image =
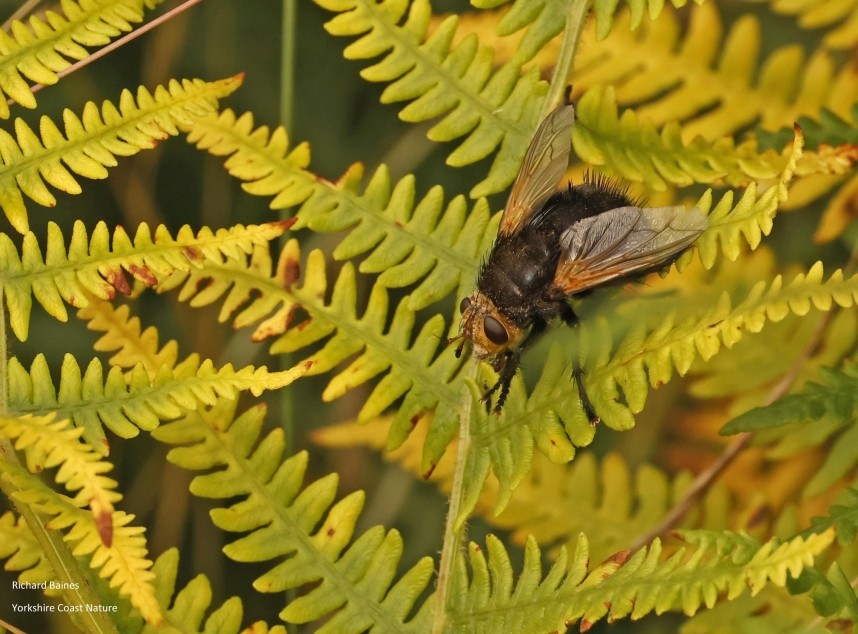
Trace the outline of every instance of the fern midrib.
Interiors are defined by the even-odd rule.
[[[364,0],[360,0],[374,19],[376,24],[393,40],[399,42],[400,46],[405,48],[418,63],[423,62],[423,67],[429,67],[438,78],[443,79],[443,83],[451,88],[474,109],[480,112],[482,121],[490,121],[495,126],[504,131],[504,137],[517,137],[523,142],[527,139],[528,133],[512,122],[495,116],[496,109],[492,109],[475,95],[463,87],[459,79],[451,74],[440,64],[424,53],[420,46],[400,36],[402,29],[388,22],[380,13],[375,3]]]
[[[290,533],[292,539],[302,545],[304,554],[309,554],[318,567],[324,568],[327,574],[319,574],[324,581],[335,583],[343,595],[348,597],[347,602],[363,606],[361,611],[371,612],[374,616],[374,623],[385,626],[386,631],[403,631],[403,624],[390,617],[390,613],[382,609],[377,602],[368,600],[366,594],[359,593],[338,569],[336,563],[320,554],[310,535],[300,529],[293,516],[280,500],[273,497],[265,483],[260,482],[250,465],[252,458],[234,450],[234,446],[224,440],[230,437],[230,431],[215,430],[197,413],[194,418],[199,422],[197,427],[202,430],[205,439],[195,446],[200,447],[210,443],[220,448],[220,455],[226,457],[225,466],[227,470],[231,468],[238,471],[242,476],[241,480],[246,483],[247,499],[264,500],[267,507],[274,510],[280,521],[280,525]]]

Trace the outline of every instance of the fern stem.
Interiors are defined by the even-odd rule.
[[[586,23],[587,14],[590,4],[590,0],[577,0],[573,5],[568,14],[562,38],[561,48],[543,107],[541,119],[543,119],[560,104],[563,99],[575,55],[582,31]]]
[[[455,465],[449,498],[449,507],[447,515],[435,594],[432,633],[441,634],[447,629],[447,614],[446,610],[447,600],[452,585],[454,565],[463,540],[466,518],[460,518],[464,493],[465,469],[470,452],[472,438],[470,428],[471,413],[474,399],[467,388],[461,413]],[[475,380],[479,363],[474,361],[468,376],[469,380]]]

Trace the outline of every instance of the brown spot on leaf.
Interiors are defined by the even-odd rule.
[[[111,268],[106,272],[104,276],[107,282],[114,288],[124,295],[129,295],[131,291],[131,286],[126,278],[125,273],[121,268]]]
[[[437,466],[437,463],[433,463],[430,467],[426,472],[422,474],[423,479],[428,480],[432,475]]]
[[[198,262],[204,259],[202,252],[198,248],[191,246],[185,246],[182,250],[184,257],[188,260],[194,262]]]
[[[336,529],[332,527],[329,527],[326,532],[326,535],[329,537],[333,537],[336,533]]]
[[[425,413],[425,409],[422,409],[409,418],[409,422],[412,428],[416,427],[419,422]]]
[[[583,632],[587,632],[591,629],[594,624],[594,622],[592,621],[586,620],[582,620],[579,627],[579,631],[583,633]]]
[[[155,286],[159,281],[148,267],[134,264],[132,264],[127,268],[134,278],[149,286]]]
[[[108,548],[112,547],[113,531],[112,513],[108,511],[95,514],[95,522],[98,533],[102,543]]]
[[[271,223],[273,225],[277,226],[285,232],[287,230],[297,222],[297,217],[293,217],[291,218],[285,219]]]
[[[294,258],[286,258],[283,264],[283,269],[281,273],[281,277],[283,285],[286,290],[291,292],[293,284],[300,278],[301,272],[301,266],[299,261]]]

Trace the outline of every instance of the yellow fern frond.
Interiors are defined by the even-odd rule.
[[[174,368],[178,359],[178,343],[174,340],[169,341],[162,347],[158,346],[159,332],[153,325],[141,331],[140,318],[130,316],[130,309],[127,305],[115,306],[110,302],[92,297],[89,301],[88,305],[78,311],[77,316],[86,321],[88,329],[105,333],[94,345],[94,350],[116,352],[109,360],[109,365],[129,369],[139,364],[153,377],[161,367]]]
[[[770,7],[775,12],[796,17],[800,26],[805,29],[827,29],[823,37],[826,45],[833,49],[846,49],[854,47],[858,40],[858,1],[854,0],[768,0]]]
[[[0,436],[4,436],[13,442],[16,449],[25,453],[28,467],[32,473],[40,473],[44,470],[59,467],[54,480],[76,496],[70,502],[80,508],[87,506],[92,510],[97,526],[110,526],[114,503],[123,497],[116,491],[117,482],[101,474],[112,470],[112,465],[105,461],[88,445],[80,441],[84,429],[72,427],[69,420],[55,420],[50,416],[35,417],[22,416],[18,417],[0,417]],[[109,543],[111,539],[102,532],[104,542]]]
[[[122,33],[132,30],[133,24],[143,21],[144,8],[152,9],[163,0],[63,0],[60,4],[61,14],[50,8],[41,16],[31,15],[26,23],[14,19],[9,26],[10,34],[0,30],[0,49],[4,53],[0,58],[0,118],[7,119],[10,113],[7,96],[26,108],[35,108],[36,100],[24,78],[47,86],[57,82],[57,73],[69,67],[72,60],[82,60],[90,54],[86,48],[103,46]]]
[[[106,178],[108,168],[117,165],[116,156],[130,156],[144,149],[151,149],[168,137],[178,134],[177,124],[187,125],[194,119],[215,111],[218,100],[236,90],[241,82],[241,76],[214,82],[198,80],[171,81],[166,87],[160,86],[151,92],[140,86],[135,97],[128,89],[120,95],[118,106],[106,100],[100,110],[94,102],[87,102],[80,117],[68,110],[63,114],[64,134],[50,118],[41,117],[39,136],[21,118],[14,121],[15,135],[0,129],[0,156],[2,163],[0,174],[0,206],[15,229],[22,233],[28,230],[28,217],[24,202],[24,195],[43,206],[53,207],[57,202],[48,185],[71,194],[78,194],[82,189],[74,175],[93,179]]]
[[[191,355],[173,368],[161,367],[153,378],[141,365],[134,366],[126,375],[119,366],[110,368],[105,378],[103,366],[98,359],[93,359],[83,371],[72,355],[65,355],[57,388],[55,388],[44,355],[38,354],[29,371],[13,356],[8,362],[9,412],[17,415],[30,414],[44,415],[52,413],[73,419],[76,425],[83,428],[85,440],[100,453],[107,454],[108,446],[103,425],[121,437],[134,437],[142,430],[154,430],[162,420],[170,420],[204,405],[212,405],[221,397],[234,398],[240,391],[248,391],[257,396],[264,391],[284,387],[307,372],[312,364],[301,364],[290,370],[270,373],[265,367],[247,366],[236,371],[230,363],[218,368],[209,360],[201,361],[197,355]]]
[[[32,296],[54,317],[62,322],[67,320],[66,304],[77,307],[86,307],[91,294],[102,299],[112,299],[118,291],[127,294],[131,291],[131,285],[125,276],[126,272],[139,282],[152,287],[174,270],[191,268],[208,259],[235,258],[250,251],[254,245],[265,243],[280,235],[289,226],[288,222],[245,227],[240,225],[215,231],[205,228],[195,234],[188,226],[181,227],[174,238],[163,224],[152,232],[144,222],[139,226],[133,238],[121,227],[115,228],[112,237],[105,222],[99,222],[90,236],[81,221],[75,221],[68,250],[59,225],[49,222],[44,257],[34,234],[28,231],[24,236],[20,253],[6,234],[0,234],[0,279],[12,330],[21,341],[28,337]]]
[[[630,18],[626,15],[606,39],[583,48],[576,59],[572,77],[577,91],[584,91],[607,82],[613,84],[619,103],[635,103],[638,117],[648,119],[658,126],[682,120],[682,135],[686,142],[698,137],[716,139],[754,124],[773,131],[789,127],[803,115],[817,115],[823,106],[843,117],[848,117],[852,105],[858,97],[858,78],[849,65],[842,65],[839,71],[831,54],[823,50],[817,51],[806,61],[800,44],[789,45],[775,50],[763,63],[759,75],[755,76],[761,44],[760,26],[756,17],[748,13],[739,19],[723,39],[721,20],[714,3],[706,3],[694,8],[685,33],[680,38],[680,25],[673,11],[667,10],[632,34],[627,25]]]
[[[16,489],[13,495],[16,500],[49,517],[46,529],[61,532],[64,541],[71,545],[73,556],[88,558],[90,566],[119,591],[120,595],[126,596],[148,622],[155,624],[162,624],[163,618],[152,584],[154,576],[150,569],[152,562],[146,558],[147,551],[143,528],[130,525],[134,517],[121,511],[114,511],[110,517],[112,541],[106,544],[102,539],[102,531],[92,513],[75,505],[66,497],[51,490],[40,479],[8,461],[0,461],[0,470],[8,483]],[[114,611],[107,605],[90,605],[90,610],[107,612]],[[81,579],[78,585],[86,583]]]
[[[681,186],[722,181],[734,186],[744,185],[749,181],[772,178],[783,170],[786,159],[772,150],[758,154],[755,141],[749,141],[736,146],[731,138],[723,137],[713,143],[698,137],[687,143],[683,142],[683,128],[676,122],[669,123],[660,131],[648,120],[639,118],[634,110],[626,110],[619,116],[614,90],[611,86],[596,86],[583,94],[577,104],[573,140],[576,153],[581,160],[595,166],[604,165],[627,180],[642,182],[652,189],[665,190],[668,184]]]

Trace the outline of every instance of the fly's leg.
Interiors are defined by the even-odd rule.
[[[584,371],[576,360],[572,373],[572,380],[575,382],[581,404],[583,409],[591,424],[594,426],[601,422],[601,418],[597,415],[593,406],[586,392],[583,382]],[[572,327],[578,326],[579,321],[571,307],[567,304],[560,316],[564,323]]]
[[[593,406],[585,390],[583,382],[583,371],[577,363],[572,372],[572,378],[576,385],[581,403],[585,413],[589,420],[593,427],[601,422],[601,418],[597,415]]]
[[[518,368],[520,360],[525,351],[536,342],[544,332],[547,326],[547,322],[541,319],[535,319],[531,328],[516,350],[508,350],[498,356],[492,364],[493,368],[499,373],[498,382],[483,395],[481,400],[489,409],[489,399],[496,392],[500,392],[493,411],[495,415],[499,414],[505,402],[509,392],[511,382]]]
[[[494,393],[499,391],[499,395],[493,411],[496,415],[499,414],[504,404],[509,392],[511,382],[514,377],[518,367],[521,356],[521,350],[515,352],[511,351],[507,351],[497,357],[497,358],[492,364],[493,368],[499,373],[499,377],[494,386],[487,390],[481,399],[481,402],[485,403],[487,412],[490,410],[490,398]]]

